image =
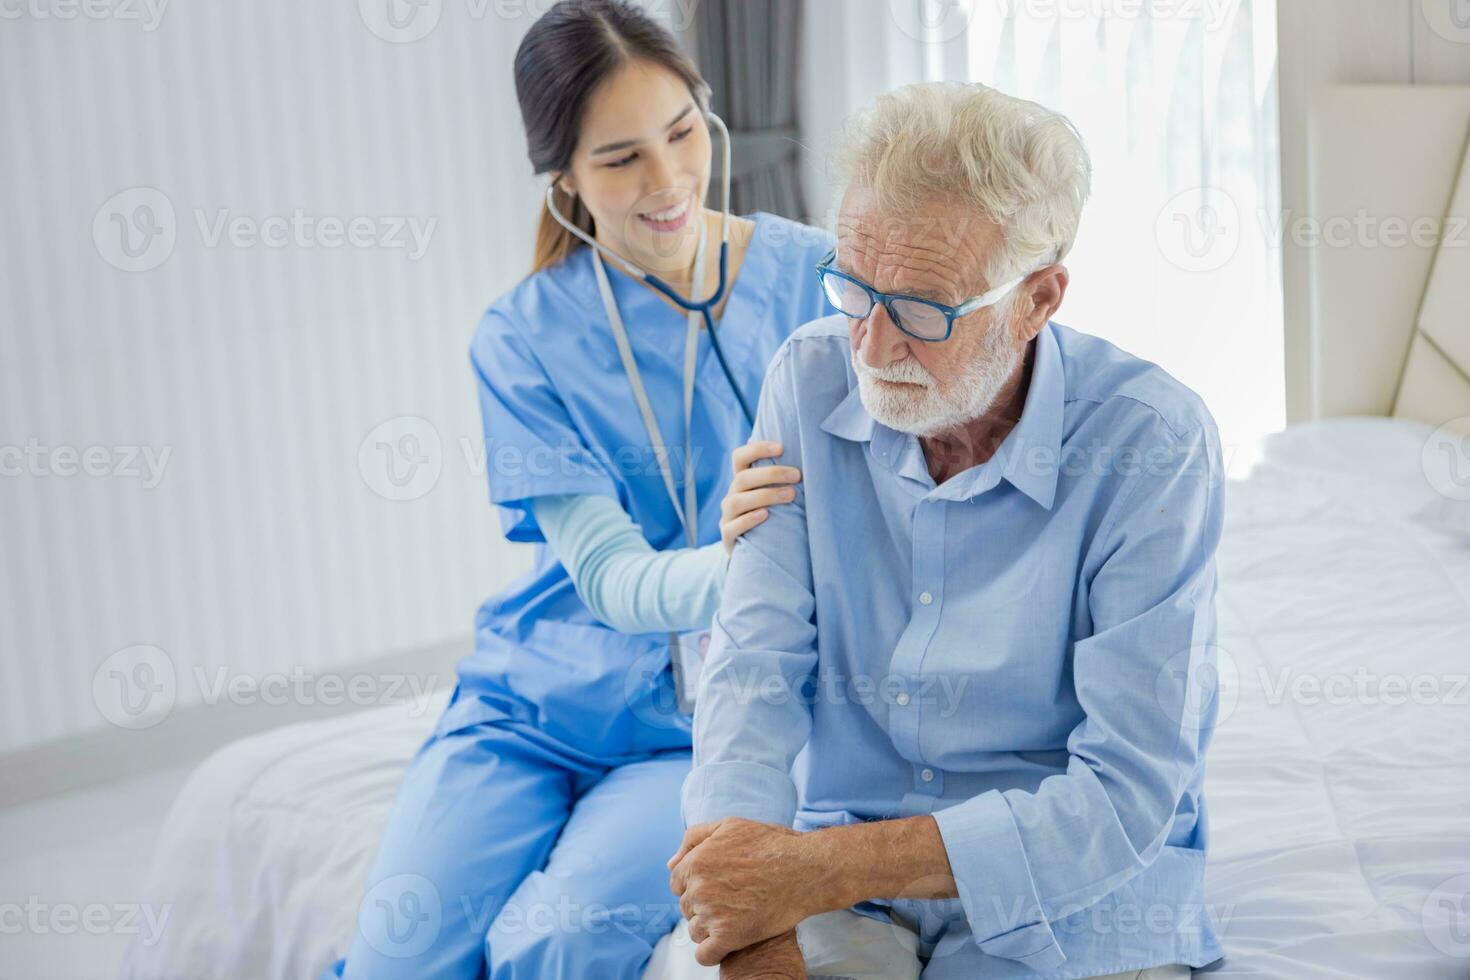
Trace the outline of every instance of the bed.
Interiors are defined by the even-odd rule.
[[[1470,978],[1470,452],[1470,249],[1412,248],[1374,259],[1351,247],[1314,253],[1312,403],[1322,418],[1232,449],[1218,598],[1221,704],[1207,771],[1211,842],[1206,895],[1222,935],[1227,957],[1209,971],[1221,978]],[[142,901],[173,905],[169,926],[160,942],[128,951],[126,978],[307,978],[340,955],[352,932],[376,845],[403,768],[432,727],[446,694],[423,701],[273,731],[232,744],[203,763],[180,792],[166,823]],[[1316,214],[1353,213],[1362,204],[1362,184],[1398,165],[1383,156],[1411,152],[1419,179],[1401,179],[1398,199],[1374,185],[1380,214],[1470,213],[1470,168],[1463,165],[1470,90],[1330,89],[1313,110],[1310,144],[1317,160],[1334,160],[1333,177],[1314,183]],[[1364,151],[1362,118],[1401,128]],[[1395,142],[1430,126],[1440,144]],[[1392,288],[1374,277],[1392,265]]]

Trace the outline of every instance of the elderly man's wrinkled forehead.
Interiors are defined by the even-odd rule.
[[[904,208],[884,203],[862,183],[856,181],[846,190],[837,219],[837,260],[839,267],[865,280],[881,291],[910,293],[948,303],[956,303],[987,288],[985,276],[1002,239],[1002,229],[995,221],[946,199],[928,198]]]

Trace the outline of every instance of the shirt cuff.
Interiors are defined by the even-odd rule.
[[[686,827],[734,816],[785,827],[792,827],[797,805],[795,786],[789,775],[766,765],[742,761],[728,761],[698,765],[690,772],[682,787],[682,812]]]
[[[1025,850],[1009,806],[1000,792],[992,790],[955,806],[934,813],[974,940],[985,954],[1012,960],[1037,970],[1054,970],[1066,960],[1048,921],[1029,869]]]

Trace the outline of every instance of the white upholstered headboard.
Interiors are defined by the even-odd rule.
[[[1470,152],[1470,87],[1426,86],[1331,86],[1318,91],[1310,108],[1308,141],[1309,215],[1283,215],[1287,236],[1318,235],[1307,251],[1313,416],[1394,415],[1435,424],[1470,415]]]

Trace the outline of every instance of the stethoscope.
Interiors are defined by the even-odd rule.
[[[702,302],[684,298],[665,282],[602,245],[563,217],[554,203],[554,183],[547,188],[546,201],[548,211],[556,221],[591,248],[599,289],[623,366],[656,455],[667,492],[683,526],[689,546],[697,546],[697,503],[690,432],[699,326],[703,325],[708,333],[716,359],[741,408],[748,425],[754,425],[754,414],[724,356],[711,310],[724,298],[727,287],[727,265],[730,229],[731,141],[726,124],[712,112],[704,113],[709,123],[722,134],[723,144],[723,181],[719,284],[714,293]],[[688,313],[684,366],[684,493],[682,502],[677,491],[663,438],[648,398],[602,260],[603,256],[616,262],[631,275],[657,291]],[[707,233],[701,215],[693,283],[703,283]]]

